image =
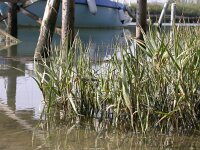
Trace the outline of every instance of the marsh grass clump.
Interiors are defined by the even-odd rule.
[[[199,129],[200,109],[199,111],[200,103],[200,61],[200,28],[196,27],[176,27],[172,30],[174,31],[173,38],[170,37],[168,32],[164,32],[158,35],[156,30],[150,29],[148,35],[144,35],[146,47],[142,45],[145,43],[131,39],[127,40],[127,44],[122,46],[116,44],[112,47],[115,51],[110,60],[106,62],[96,61],[92,61],[88,54],[90,50],[88,47],[84,47],[80,40],[76,38],[71,48],[69,49],[63,46],[59,48],[55,48],[51,53],[50,57],[39,62],[35,62],[36,66],[37,79],[35,79],[39,86],[43,94],[46,106],[45,113],[53,115],[56,118],[63,119],[72,117],[96,119],[104,122],[108,121],[111,124],[117,127],[122,126],[135,131],[144,133],[154,129],[165,133],[174,132],[180,132],[188,130]],[[132,50],[134,44],[137,43]]]

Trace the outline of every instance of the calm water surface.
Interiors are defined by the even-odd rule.
[[[180,136],[176,135],[170,136],[154,134],[150,136],[133,135],[130,133],[121,133],[117,131],[97,129],[95,125],[83,125],[77,124],[67,125],[63,127],[56,127],[47,134],[42,133],[42,131],[35,131],[35,128],[38,123],[38,119],[43,108],[42,95],[32,77],[34,75],[33,55],[39,32],[39,29],[35,28],[20,28],[19,33],[19,39],[23,42],[18,45],[4,50],[0,50],[0,134],[0,150],[17,150],[40,149],[65,149],[80,150],[78,149],[87,150],[119,150],[146,149],[150,150],[161,149],[200,149],[199,135],[197,133],[193,136]],[[95,29],[78,29],[80,37],[84,43],[92,42],[93,43],[91,55],[93,57],[100,46],[102,50],[100,53],[102,58],[109,54],[105,50],[109,43],[116,42],[123,42],[123,33],[130,34],[129,30],[115,29],[117,30]],[[53,43],[59,43],[59,38],[57,35]]]

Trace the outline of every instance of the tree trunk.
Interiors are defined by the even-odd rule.
[[[10,3],[9,1],[8,5],[9,9],[8,7],[8,34],[13,35],[11,36],[17,37],[18,32],[17,29],[18,31],[17,27],[18,29],[17,24],[18,24],[17,21],[17,3]]]
[[[75,4],[74,0],[62,0],[62,35],[61,33],[62,37],[62,44],[68,44],[65,46],[71,46],[72,42],[73,44],[74,36],[74,12]]]
[[[35,53],[34,58],[39,59],[42,57],[48,57],[50,53],[50,46],[54,32],[57,18],[58,12],[59,10],[60,0],[48,0],[46,6],[45,11],[42,22],[40,30],[40,33],[37,45],[35,51]]]
[[[137,0],[137,11],[136,26],[136,38],[139,40],[144,41],[143,34],[142,35],[142,31],[143,29],[144,33],[146,33],[147,21],[147,0]]]

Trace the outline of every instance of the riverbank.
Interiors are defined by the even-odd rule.
[[[176,21],[186,22],[190,22],[191,23],[195,22],[195,23],[199,21],[200,13],[200,4],[193,4],[177,3],[176,18],[177,19]],[[148,13],[150,16],[150,17],[154,22],[158,20],[164,4],[156,3],[151,3],[149,4],[148,5]],[[169,6],[167,10],[167,12],[165,16],[165,20],[168,22],[170,18],[171,11],[171,7]],[[132,4],[131,7],[135,9],[136,9],[136,4]]]

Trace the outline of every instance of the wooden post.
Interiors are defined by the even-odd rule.
[[[171,44],[173,44],[175,31],[175,23],[176,9],[176,3],[172,3],[171,8],[171,24],[170,22],[171,26],[170,36],[170,40]]]
[[[164,5],[159,19],[158,22],[158,27],[161,27],[162,25],[162,21],[163,23],[164,16],[166,13],[167,9],[169,5],[169,1],[167,1]]]
[[[142,30],[143,30],[145,34],[146,32],[147,16],[147,0],[137,0],[137,9],[136,24],[136,38],[139,40],[144,41],[143,34],[142,35]]]
[[[174,27],[175,26],[175,22],[176,10],[176,3],[172,3],[171,8],[171,26]]]
[[[8,5],[9,9],[8,7],[8,34],[13,35],[11,36],[17,37],[18,32],[17,29],[18,28],[17,25],[18,24],[17,21],[17,3],[10,3],[9,1]]]
[[[54,32],[57,18],[58,13],[60,4],[60,0],[48,0],[46,6],[42,22],[40,30],[40,33],[37,45],[35,51],[34,58],[39,59],[42,57],[48,57],[49,55],[50,46]]]
[[[61,35],[62,39],[62,44],[65,44],[67,42],[68,45],[65,46],[71,46],[72,42],[73,44],[74,36],[74,12],[75,4],[74,0],[62,0],[62,31]]]

